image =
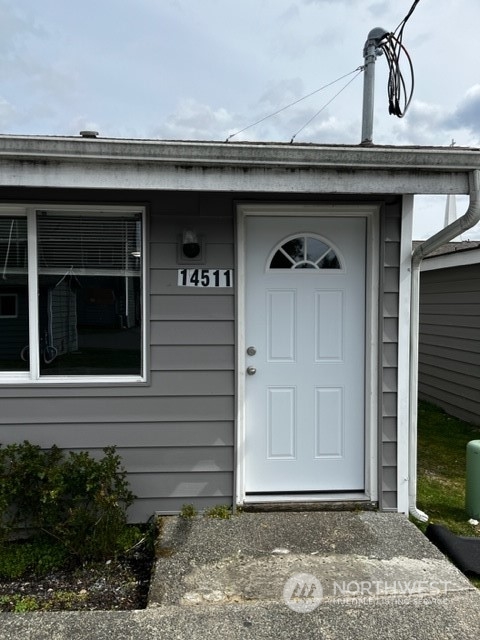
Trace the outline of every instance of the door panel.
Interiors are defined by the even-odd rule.
[[[366,219],[361,217],[293,217],[253,216],[246,218],[246,310],[245,336],[246,345],[255,347],[255,354],[245,357],[251,374],[246,379],[245,488],[247,493],[282,493],[363,490],[364,484],[365,289],[365,263]]]

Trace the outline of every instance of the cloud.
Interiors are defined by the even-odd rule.
[[[392,116],[382,119],[382,128],[376,132],[375,138],[377,143],[391,143],[401,145],[447,146],[454,140],[458,146],[469,146],[476,147],[480,146],[480,85],[473,85],[452,109],[425,101],[413,100],[405,118],[398,120]]]
[[[475,84],[467,91],[464,97],[452,114],[446,119],[446,124],[458,128],[466,128],[470,129],[480,135],[480,84]]]
[[[217,140],[225,139],[235,122],[235,117],[222,107],[216,109],[209,105],[201,103],[192,98],[181,100],[176,111],[168,116],[164,124],[156,126],[151,133],[155,137],[163,137],[177,139],[204,140]]]
[[[16,119],[17,115],[15,108],[6,100],[0,97],[0,130],[5,131],[9,129],[12,122]]]

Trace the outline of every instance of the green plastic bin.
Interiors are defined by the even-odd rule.
[[[466,458],[466,510],[470,518],[480,520],[480,440],[474,440],[467,443]]]

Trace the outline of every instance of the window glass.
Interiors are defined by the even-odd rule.
[[[325,254],[329,251],[330,247],[319,239],[312,237],[308,237],[307,246],[307,259],[315,263]]]
[[[269,265],[269,269],[314,269],[318,270],[329,269],[342,269],[340,262],[334,250],[324,241],[316,237],[308,235],[300,235],[283,243],[274,253]]]
[[[81,215],[43,211],[37,213],[39,353],[40,375],[84,376],[101,375],[142,375],[142,345],[141,218],[140,214],[111,215],[105,214]]]
[[[29,369],[28,354],[29,330],[28,299],[28,262],[27,239],[27,217],[5,215],[0,218],[0,371],[25,371]]]

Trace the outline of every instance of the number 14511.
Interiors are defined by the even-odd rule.
[[[223,269],[197,269],[199,268],[187,269],[178,269],[178,278],[177,282],[178,286],[203,287],[233,287],[233,273],[231,269],[221,270]]]

